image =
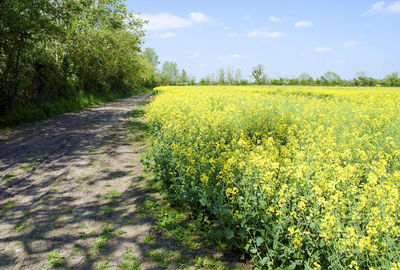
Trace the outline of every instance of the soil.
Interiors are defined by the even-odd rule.
[[[151,95],[147,93],[109,103],[79,112],[66,114],[47,120],[19,127],[0,134],[0,269],[47,269],[56,266],[66,269],[87,269],[100,268],[101,261],[109,269],[118,269],[126,259],[124,254],[133,254],[142,264],[142,269],[157,269],[156,264],[143,262],[143,256],[148,251],[143,242],[144,236],[151,230],[152,221],[138,215],[138,209],[143,202],[145,191],[141,169],[140,157],[146,145],[146,141],[142,134],[144,126],[139,120],[132,121],[132,112],[140,114],[140,108],[149,101]]]

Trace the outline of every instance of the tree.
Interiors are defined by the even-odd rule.
[[[234,75],[233,71],[234,72],[232,67],[230,66],[229,65],[226,69],[226,74],[227,80],[230,85],[233,84],[234,80]]]
[[[174,84],[176,83],[178,79],[179,71],[177,67],[177,63],[172,61],[170,62],[166,61],[162,66],[161,75],[162,78],[166,84]]]
[[[306,73],[302,73],[298,78],[298,80],[301,86],[302,85],[312,85],[313,83],[313,79],[310,75]]]
[[[400,86],[400,80],[399,73],[397,72],[396,72],[389,74],[384,77],[384,81],[387,86]]]
[[[368,75],[364,72],[359,72],[356,74],[356,78],[353,79],[353,84],[356,86],[372,86],[376,85],[376,81],[373,79],[368,77]]]
[[[257,84],[261,84],[264,78],[265,81],[264,66],[260,64],[254,67],[253,66],[252,72],[252,76],[256,82]]]
[[[329,72],[324,73],[322,77],[321,76],[321,81],[322,81],[324,85],[329,85],[333,86],[338,85],[341,83],[341,79],[339,75],[333,72],[329,71]]]
[[[218,73],[218,83],[222,85],[225,84],[225,73],[224,69],[221,68]]]
[[[5,109],[7,104],[13,104],[18,98],[18,94],[23,91],[23,87],[29,80],[26,76],[32,69],[32,54],[35,50],[35,44],[47,41],[51,37],[56,35],[58,28],[52,19],[62,14],[55,9],[50,0],[27,1],[23,0],[2,0],[0,3],[0,108]]]
[[[141,45],[144,34],[142,20],[133,16],[127,9],[123,0],[37,0],[33,1],[21,0],[0,0],[0,115],[13,107],[48,101],[52,102],[61,98],[72,98],[82,92],[89,92],[95,94],[104,94],[112,91],[119,92],[146,84],[154,76],[154,71],[148,67],[141,52]]]
[[[195,85],[195,80],[196,80],[194,76],[193,75],[189,75],[188,79],[189,83],[189,85]]]
[[[182,83],[189,83],[189,80],[187,72],[183,69],[182,69],[179,81]]]
[[[154,49],[150,48],[146,48],[143,53],[144,58],[153,66],[154,70],[157,70],[158,65],[160,64],[158,55],[155,53]]]
[[[234,80],[236,84],[240,84],[240,82],[242,78],[242,71],[240,69],[236,69],[235,73],[235,77]]]

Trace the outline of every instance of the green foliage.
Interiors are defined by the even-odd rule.
[[[119,98],[130,96],[144,91],[148,91],[148,89],[137,89],[133,90],[129,90],[117,92],[101,93],[90,93],[81,91],[78,95],[65,98],[59,98],[51,102],[32,103],[21,106],[14,106],[1,116],[0,121],[0,128],[4,128],[17,125],[25,122],[29,122],[49,118],[64,113],[83,109]]]
[[[98,250],[102,250],[109,242],[115,236],[114,231],[114,230],[109,227],[108,224],[105,224],[102,232],[94,241],[91,245],[94,248]]]
[[[151,64],[155,71],[156,70],[157,70],[158,65],[160,64],[158,55],[155,53],[154,49],[150,48],[146,48],[143,53],[144,58]]]
[[[109,269],[109,264],[110,264],[108,260],[104,260],[102,261],[94,263],[96,264],[94,265],[96,270],[104,270]]]
[[[47,256],[49,260],[48,259],[47,264],[49,264],[54,267],[62,267],[66,265],[67,263],[67,262],[64,257],[63,257],[55,250],[53,251],[48,253]]]
[[[144,36],[143,22],[128,11],[122,0],[105,0],[101,1],[89,0],[69,0],[63,1],[41,0],[36,1],[14,0],[5,0],[0,2],[0,124],[35,120],[76,108],[76,102],[72,102],[73,98],[84,103],[82,96],[117,96],[139,87],[154,87],[156,83],[155,69],[145,59],[140,47]]]
[[[154,219],[153,229],[145,236],[143,240],[146,245],[150,245],[156,249],[146,254],[151,260],[159,263],[160,267],[167,267],[171,268],[171,265],[179,265],[179,269],[190,269],[194,266],[201,269],[231,269],[231,263],[224,257],[219,257],[217,261],[211,256],[217,252],[212,245],[218,242],[218,251],[226,251],[225,246],[216,239],[210,239],[212,230],[212,226],[205,216],[195,216],[191,210],[185,206],[173,204],[164,196],[160,197],[161,185],[157,180],[152,178],[147,180],[148,195],[140,211],[140,215],[144,217],[150,217]],[[166,243],[172,248],[166,249],[170,252],[161,252],[163,243]],[[141,161],[145,165],[149,160],[145,155]],[[197,258],[197,260],[192,259]]]
[[[256,66],[252,69],[252,75],[257,84],[261,84],[265,81],[265,77],[264,70],[265,69],[263,65],[260,64]]]
[[[177,63],[175,62],[171,62],[167,61],[162,65],[161,76],[162,80],[164,84],[168,84],[167,85],[175,82],[178,81],[179,77],[179,71],[177,67]]]
[[[127,250],[124,254],[124,264],[123,262],[120,266],[121,269],[126,270],[140,270],[141,268],[141,267],[138,262],[138,260],[131,250]]]
[[[385,76],[383,79],[376,79],[368,76],[363,71],[356,74],[355,78],[348,80],[343,79],[337,74],[331,71],[325,72],[322,76],[317,78],[314,80],[312,76],[306,73],[302,73],[296,78],[289,78],[283,77],[268,79],[264,71],[264,65],[256,65],[251,72],[251,77],[255,80],[249,84],[268,85],[293,85],[316,86],[356,86],[363,87],[367,86],[372,87],[378,86],[391,87],[396,87],[400,86],[400,79],[398,71]],[[234,74],[232,69],[229,66],[226,70],[221,69],[215,74],[209,74],[199,80],[199,85],[246,85],[250,83],[246,80],[241,79],[241,72],[239,68]]]

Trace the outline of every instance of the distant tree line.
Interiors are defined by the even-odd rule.
[[[144,51],[144,55],[147,60],[153,68],[155,76],[154,79],[158,85],[195,85],[195,77],[189,74],[183,69],[179,70],[176,62],[170,61],[165,61],[162,65],[160,71],[158,68],[159,64],[160,64],[158,55],[155,53],[154,49],[150,48],[146,48]]]
[[[152,87],[157,84],[155,69],[142,52],[141,47],[144,35],[142,28],[144,22],[137,18],[128,11],[122,0],[1,0],[0,5],[0,116],[15,107],[22,107],[34,103],[53,102],[59,99],[69,99],[84,93],[102,94],[106,95],[112,92],[119,92],[138,87]]]
[[[252,70],[248,80],[242,78],[242,73],[240,69],[235,70],[231,67],[224,69],[220,69],[218,72],[210,74],[200,79],[199,84],[202,85],[246,85],[250,84],[267,85],[289,85],[320,86],[373,86],[396,87],[400,87],[400,77],[398,72],[395,72],[386,76],[382,79],[376,79],[368,76],[363,71],[356,74],[355,78],[347,80],[342,78],[336,73],[330,71],[315,79],[310,75],[306,73],[302,73],[298,78],[288,78],[282,77],[269,79],[266,73],[263,65],[256,65]]]
[[[229,66],[225,69],[219,69],[215,74],[213,73],[210,74],[201,79],[200,78],[199,84],[202,85],[245,85],[249,84],[249,81],[242,78],[243,77],[242,72],[240,69],[234,69],[230,66]]]

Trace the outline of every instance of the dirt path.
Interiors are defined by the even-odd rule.
[[[0,269],[47,269],[56,266],[67,269],[119,269],[123,263],[133,266],[137,257],[140,262],[146,250],[142,239],[151,228],[151,221],[138,217],[137,209],[144,197],[139,158],[145,146],[145,142],[141,139],[144,125],[138,120],[132,123],[132,113],[139,115],[141,106],[149,100],[150,94],[143,94],[113,102],[80,112],[67,114],[11,131],[0,135]],[[144,263],[142,269],[155,269],[154,265]]]

